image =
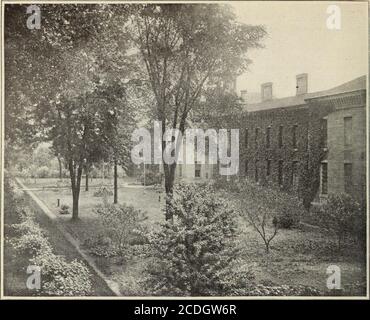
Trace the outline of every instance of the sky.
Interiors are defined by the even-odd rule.
[[[249,24],[257,24],[264,25],[268,34],[264,41],[265,48],[251,50],[249,56],[254,61],[249,67],[249,71],[237,78],[237,92],[245,89],[249,92],[260,92],[260,85],[265,82],[273,82],[273,95],[278,98],[295,95],[296,74],[308,73],[308,93],[331,88],[360,76],[367,74],[368,46],[367,3],[315,2],[236,2],[231,4],[239,21]],[[341,15],[341,26],[339,30],[329,30],[326,21],[330,14],[327,13],[327,7],[334,4],[339,7]]]

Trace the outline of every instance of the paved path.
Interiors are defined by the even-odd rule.
[[[105,282],[108,287],[114,294],[114,295],[119,296],[120,294],[118,287],[118,284],[106,278],[104,274],[98,269],[93,259],[83,252],[80,248],[77,239],[73,238],[71,234],[57,221],[57,217],[40,199],[17,178],[14,178],[23,191],[30,196],[30,197],[37,205],[42,211],[53,223],[58,230],[65,238],[74,248],[82,258],[90,267],[96,274],[99,277]]]

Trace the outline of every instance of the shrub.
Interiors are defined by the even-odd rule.
[[[222,295],[237,294],[243,291],[252,278],[252,273],[246,269],[240,259],[240,249],[237,243],[237,214],[232,205],[220,197],[210,185],[204,184],[180,184],[175,187],[173,197],[169,199],[168,208],[173,215],[173,222],[165,222],[159,231],[153,233],[150,238],[150,261],[148,271],[147,286],[152,289],[154,294],[165,295]]]
[[[37,167],[36,174],[38,178],[46,178],[50,176],[50,169],[46,166],[42,166],[38,168]]]
[[[283,198],[281,196],[278,207],[278,212],[276,216],[276,222],[279,228],[286,229],[290,229],[298,225],[300,221],[300,217],[304,210],[303,205],[298,202],[296,198],[292,197],[289,200],[289,195],[285,194]]]
[[[101,219],[102,223],[107,231],[107,235],[111,238],[116,249],[119,254],[123,254],[127,253],[128,245],[139,236],[144,236],[145,233],[140,223],[147,218],[142,211],[134,209],[134,207],[123,204],[118,205],[105,203],[103,205],[99,205],[95,210]]]
[[[39,233],[34,233],[28,232],[18,237],[20,238],[15,238],[11,240],[11,244],[12,244],[14,248],[22,254],[28,254],[33,256],[38,254],[42,252],[51,252],[51,248],[49,243],[47,239],[41,234]]]
[[[237,178],[233,176],[228,179],[226,177],[222,176],[219,176],[215,178],[213,182],[213,187],[218,190],[226,190],[224,191],[239,193],[241,189],[241,184],[238,178]]]
[[[44,252],[31,259],[31,262],[41,268],[42,292],[43,294],[53,296],[83,296],[88,295],[92,292],[91,276],[87,267],[82,263],[76,260],[67,263],[64,257],[55,255],[50,252]]]
[[[9,217],[12,216],[19,216],[21,212],[21,210],[20,210],[23,199],[21,196],[24,192],[19,191],[15,188],[15,184],[10,178],[6,176],[4,180],[4,215]]]
[[[28,233],[36,234],[38,235],[45,236],[44,232],[42,230],[37,223],[35,223],[32,219],[28,218],[30,219],[25,219],[20,223],[11,225],[11,227],[16,233],[16,234],[20,235]]]
[[[300,285],[296,286],[280,285],[282,286],[267,286],[260,284],[249,291],[247,295],[254,296],[318,296],[322,294],[320,291],[313,287]]]
[[[60,211],[59,209],[59,214],[65,215],[66,214],[70,214],[69,210],[69,206],[67,205],[62,205]]]
[[[351,196],[345,193],[341,193],[339,194],[329,194],[327,202],[323,205],[320,216],[322,225],[335,234],[337,239],[338,250],[341,250],[341,246],[346,236],[355,236],[356,232],[366,222],[360,223],[365,220],[363,218],[364,213],[361,211],[360,206]]]
[[[104,187],[100,187],[97,191],[94,192],[93,196],[96,197],[105,197],[112,196],[113,194],[113,192],[106,187],[102,186]]]
[[[118,255],[117,249],[114,245],[112,241],[109,237],[102,235],[98,235],[98,236],[87,238],[84,242],[83,246],[84,245],[90,253],[96,256],[103,257],[113,257]]]
[[[161,184],[162,180],[162,174],[158,172],[154,172],[149,170],[145,172],[145,182],[144,179],[144,174],[140,175],[140,181],[143,186],[144,184],[148,186],[157,184]]]

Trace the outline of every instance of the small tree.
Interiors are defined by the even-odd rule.
[[[222,295],[239,294],[250,284],[251,274],[240,261],[239,248],[236,244],[237,236],[237,227],[236,212],[231,205],[220,197],[210,185],[180,184],[175,187],[173,196],[169,202],[169,209],[174,217],[173,224],[167,221],[158,232],[154,233],[150,240],[152,259],[150,264],[148,284],[155,294],[166,295],[189,295],[193,296],[208,295]]]
[[[269,253],[271,243],[278,233],[278,229],[286,226],[287,220],[292,221],[292,224],[297,222],[304,210],[303,206],[297,198],[286,193],[273,186],[264,185],[264,186],[248,181],[246,181],[239,184],[239,193],[240,209],[244,218],[261,237],[265,245],[266,253]]]
[[[321,212],[320,219],[322,223],[327,229],[332,231],[337,237],[338,250],[341,251],[343,242],[346,236],[350,234],[354,230],[356,230],[356,222],[361,220],[361,213],[360,205],[349,195],[345,193],[341,193],[337,194],[329,194],[328,197],[327,203],[323,205]]]

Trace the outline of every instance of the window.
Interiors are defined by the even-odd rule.
[[[298,161],[293,161],[292,166],[292,187],[294,191],[297,191],[298,189]]]
[[[295,148],[296,150],[297,146],[297,131],[298,125],[294,125],[292,128],[292,140],[293,148]]]
[[[266,160],[266,177],[269,177],[271,173],[271,160],[267,159],[269,160]]]
[[[266,148],[270,148],[271,131],[271,127],[267,127],[266,130]]]
[[[248,147],[249,139],[249,134],[248,129],[245,129],[245,147],[247,148]]]
[[[281,187],[283,184],[283,161],[281,160],[279,160],[278,165],[278,182]]]
[[[344,120],[344,143],[345,147],[350,147],[352,143],[352,117],[345,117]]]
[[[283,145],[283,126],[279,126],[278,141],[279,148],[281,148]]]
[[[321,142],[322,148],[327,148],[327,138],[328,134],[327,129],[327,119],[322,119],[321,122],[322,123],[321,127],[322,135],[321,134],[322,140]]]
[[[321,194],[326,195],[328,192],[328,164],[325,162],[324,161],[321,165]]]
[[[255,181],[258,182],[259,180],[259,174],[258,165],[258,161],[256,161],[255,164]]]
[[[195,176],[196,178],[200,178],[201,176],[201,164],[197,164],[196,162],[195,167]]]
[[[344,166],[344,191],[347,193],[351,193],[353,187],[352,172],[352,164],[350,163],[345,163]]]
[[[248,170],[249,162],[247,159],[245,162],[245,176],[249,175],[248,174]]]
[[[258,127],[256,128],[255,129],[255,146],[257,149],[258,143],[259,129]]]

